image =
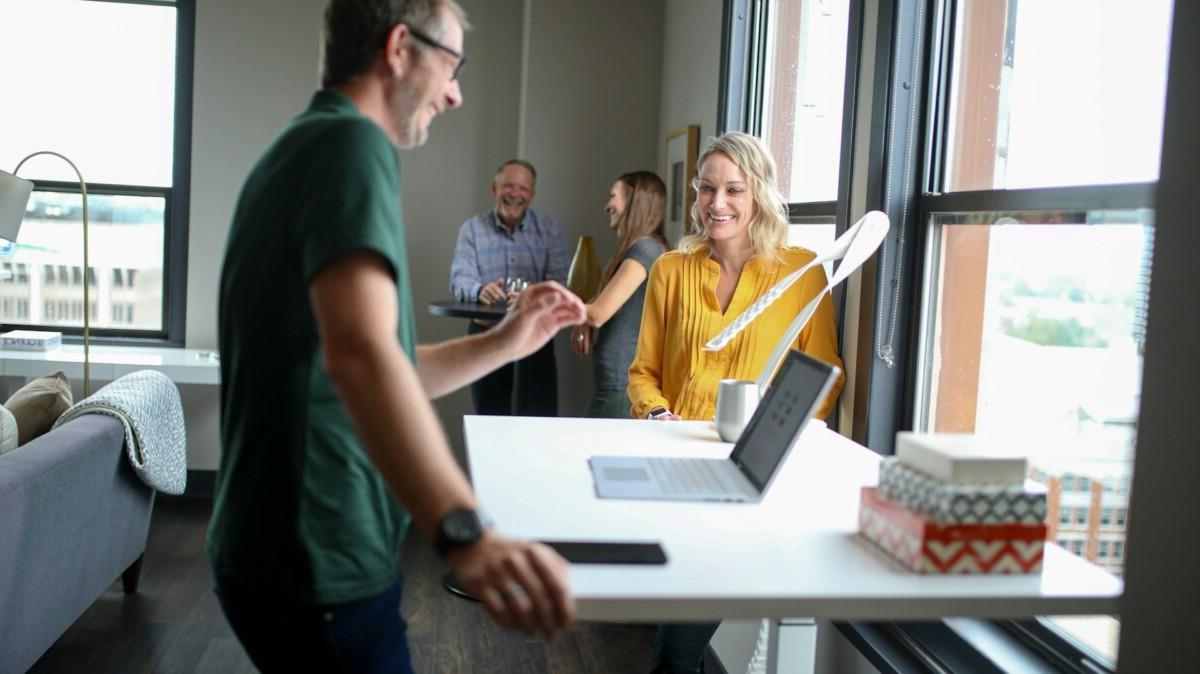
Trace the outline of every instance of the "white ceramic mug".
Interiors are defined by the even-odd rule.
[[[752,416],[760,401],[759,390],[756,382],[742,380],[726,379],[720,381],[717,396],[715,421],[720,438],[726,442],[735,442]]]

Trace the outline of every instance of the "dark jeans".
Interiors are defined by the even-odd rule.
[[[585,410],[585,416],[592,418],[609,418],[628,419],[632,418],[630,414],[632,405],[625,389],[617,390],[602,390],[596,389]]]
[[[703,672],[703,659],[706,647],[719,627],[719,623],[687,623],[683,624],[664,624],[659,626],[653,646],[653,668],[650,674],[697,674]]]
[[[557,376],[553,344],[552,339],[541,349],[522,360],[507,364],[473,383],[470,388],[472,401],[476,413],[482,415],[557,416]],[[471,320],[467,334],[477,334],[490,329]]]
[[[407,626],[399,610],[404,581],[399,580],[381,594],[347,603],[330,605],[292,604],[269,598],[215,575],[215,591],[228,622],[257,669],[263,672],[312,672],[413,673],[407,638]]]

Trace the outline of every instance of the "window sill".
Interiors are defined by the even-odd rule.
[[[219,361],[214,351],[153,346],[123,346],[89,345],[89,359],[90,379],[98,381],[110,381],[137,370],[150,369],[162,372],[178,384],[193,384],[216,385],[220,379]],[[46,351],[32,351],[0,349],[0,376],[34,377],[46,374],[48,368],[61,369],[71,379],[81,379],[83,375],[83,345],[65,344],[57,348]]]
[[[1061,643],[1051,652],[1032,647],[1004,626],[1009,623],[967,618],[948,618],[940,621],[892,623],[888,622],[851,622],[835,623],[838,629],[860,652],[864,657],[885,674],[903,674],[957,672],[1024,672],[1035,673],[1073,672],[1099,674],[1112,671],[1089,658],[1076,657]]]

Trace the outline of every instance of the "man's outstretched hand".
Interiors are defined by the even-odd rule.
[[[504,627],[552,638],[574,621],[575,603],[569,589],[567,562],[549,548],[539,543],[506,538],[489,529],[479,541],[467,548],[452,552],[448,560],[456,578],[466,590],[481,601],[494,621]]]
[[[555,281],[547,281],[530,286],[522,291],[504,319],[496,328],[498,334],[517,359],[530,355],[539,349],[560,330],[569,326],[581,324],[586,320],[586,309],[584,303],[573,293]]]

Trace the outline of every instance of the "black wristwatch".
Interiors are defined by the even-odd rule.
[[[459,508],[450,511],[442,520],[438,528],[434,543],[435,550],[439,556],[444,558],[453,550],[469,547],[482,538],[485,530],[491,523],[477,511],[469,508]]]

